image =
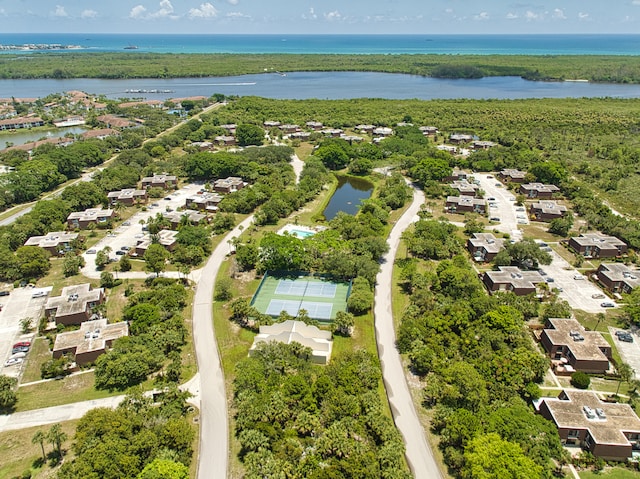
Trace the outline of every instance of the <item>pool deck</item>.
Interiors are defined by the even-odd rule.
[[[313,228],[305,226],[292,224],[287,224],[278,230],[277,234],[282,235],[286,233],[297,237],[301,239],[311,236],[315,235],[318,231]],[[303,234],[297,234],[301,232]]]

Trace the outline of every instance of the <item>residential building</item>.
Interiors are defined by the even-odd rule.
[[[98,121],[105,124],[107,128],[127,129],[139,126],[138,124],[125,118],[116,116],[114,115],[108,114],[106,115],[97,116],[96,119]]]
[[[597,271],[597,277],[599,281],[606,289],[612,293],[624,293],[629,294],[632,290],[640,285],[640,271],[632,269],[621,263],[601,263]]]
[[[464,134],[451,134],[449,138],[449,141],[454,144],[457,144],[468,143],[474,140],[474,138],[472,135]]]
[[[576,253],[588,258],[612,258],[621,256],[627,253],[628,249],[627,244],[623,241],[614,236],[610,236],[599,233],[588,233],[575,237],[571,237],[568,244]]]
[[[234,136],[221,135],[214,138],[215,142],[222,146],[233,146],[237,144],[236,139]]]
[[[632,457],[632,452],[640,450],[640,420],[629,404],[613,403],[601,401],[595,392],[587,391],[563,390],[557,398],[543,398],[535,402],[537,411],[544,417],[552,421],[556,425],[562,444],[579,446],[596,456],[605,460],[625,461]]]
[[[238,124],[223,124],[225,125],[220,125],[220,128],[222,128],[226,130],[230,135],[234,135],[236,131],[237,125]]]
[[[163,212],[162,216],[168,219],[170,223],[173,230],[176,230],[186,216],[190,224],[194,225],[198,225],[207,218],[207,215],[193,210],[186,210],[182,211]]]
[[[139,190],[131,188],[121,190],[109,192],[107,195],[110,204],[114,205],[118,203],[129,206],[136,204],[140,202],[146,202],[147,198],[147,194],[146,190]]]
[[[87,321],[82,323],[79,330],[57,334],[53,349],[53,358],[56,359],[64,355],[72,355],[77,365],[81,366],[92,363],[110,347],[115,339],[129,335],[128,322],[122,322],[107,324],[107,319],[97,319],[99,320]]]
[[[0,130],[28,129],[29,128],[44,126],[44,121],[39,117],[15,117],[11,118],[0,120]]]
[[[208,212],[214,212],[218,210],[217,205],[222,201],[223,197],[217,193],[204,192],[187,198],[186,200],[185,207],[189,209],[204,210]]]
[[[536,183],[529,183],[525,184],[522,184],[519,189],[519,193],[529,198],[551,199],[555,193],[559,192],[560,190],[557,186],[548,184]]]
[[[344,130],[340,129],[326,128],[319,131],[323,134],[326,136],[339,138],[344,132]]]
[[[77,325],[90,320],[93,314],[93,308],[105,301],[104,288],[94,288],[88,283],[77,285],[64,287],[60,296],[49,298],[45,306],[45,315],[49,321],[55,321],[56,324],[70,325]]]
[[[58,232],[50,232],[43,236],[34,236],[29,238],[24,244],[26,246],[37,246],[49,252],[53,256],[64,256],[65,253],[72,250],[72,242],[77,239],[79,235],[78,233]]]
[[[537,271],[526,271],[514,266],[500,266],[498,271],[488,271],[484,273],[482,280],[489,292],[510,291],[519,296],[536,293],[538,284],[545,283],[543,276]]]
[[[264,121],[263,125],[266,129],[267,128],[279,127],[281,123],[279,121],[275,121],[267,120],[269,121]]]
[[[115,214],[114,210],[110,209],[94,208],[90,208],[80,212],[73,212],[68,216],[67,221],[69,228],[76,229],[76,228],[85,229],[91,224],[103,224],[108,222],[114,218]]]
[[[355,126],[354,129],[363,133],[366,133],[371,134],[376,127],[375,125],[360,124],[360,125]]]
[[[162,246],[170,252],[174,250],[177,243],[176,238],[178,231],[172,230],[160,230],[157,235],[157,243]],[[134,249],[134,253],[138,256],[143,256],[148,248],[153,242],[152,238],[149,236],[144,238],[138,242]]]
[[[570,374],[576,371],[601,374],[609,370],[609,361],[612,356],[612,348],[599,331],[586,331],[576,319],[549,318],[546,323],[545,328],[542,332],[540,339],[542,345],[554,363],[557,368],[556,372]]]
[[[377,127],[373,129],[372,133],[374,136],[381,137],[388,137],[392,135],[393,135],[393,129],[388,127]]]
[[[243,182],[242,178],[236,177],[229,177],[224,179],[218,179],[213,182],[213,188],[215,192],[222,193],[231,193],[239,190],[248,184]]]
[[[443,179],[443,181],[450,182],[454,182],[467,181],[470,175],[468,173],[461,170],[457,167],[454,167],[451,174]]]
[[[467,241],[467,248],[475,261],[482,262],[489,262],[493,260],[498,253],[503,249],[505,240],[501,238],[497,238],[491,233],[474,233]]]
[[[458,193],[463,196],[468,196],[475,197],[480,189],[480,187],[474,183],[470,183],[465,180],[454,181],[448,185],[459,192]]]
[[[475,212],[481,214],[485,214],[487,210],[486,200],[479,198],[474,198],[471,196],[447,196],[445,208],[448,212],[456,213]]]
[[[309,139],[311,135],[311,132],[301,131],[290,134],[289,137],[292,139],[298,139],[304,141]]]
[[[317,364],[326,364],[329,362],[332,350],[332,334],[328,331],[321,330],[315,326],[307,325],[301,321],[288,320],[283,322],[270,325],[264,325],[259,327],[259,333],[254,339],[254,341],[249,351],[249,357],[253,354],[259,343],[274,341],[290,344],[296,342],[312,350],[311,361]]]
[[[116,130],[109,128],[105,128],[101,129],[88,130],[81,134],[82,139],[89,139],[94,138],[102,140],[108,137],[113,136],[119,136],[120,132]]]
[[[283,133],[287,134],[294,133],[301,130],[300,126],[295,124],[283,124],[278,127]]]
[[[564,217],[568,212],[567,208],[563,205],[559,205],[554,201],[540,201],[530,205],[530,215],[538,221],[549,222],[555,219]]]
[[[324,126],[322,122],[313,121],[309,121],[305,123],[306,127],[314,131],[316,131],[321,130]]]
[[[423,134],[424,136],[431,137],[435,137],[438,133],[439,131],[437,127],[433,126],[422,126],[418,128]]]
[[[484,141],[476,140],[472,142],[471,147],[474,150],[485,150],[493,147],[496,146],[496,143],[489,141]]]
[[[165,189],[174,188],[177,184],[177,180],[176,176],[169,175],[162,173],[164,174],[155,174],[150,177],[144,177],[141,181],[142,189],[147,189],[152,187]]]
[[[514,169],[504,169],[497,174],[498,178],[503,182],[524,183],[527,172]]]

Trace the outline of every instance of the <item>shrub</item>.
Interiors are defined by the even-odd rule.
[[[573,373],[571,377],[571,384],[575,387],[581,389],[587,389],[590,384],[590,379],[589,375],[583,372],[578,371]]]

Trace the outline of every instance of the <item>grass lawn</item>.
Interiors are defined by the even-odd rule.
[[[640,476],[639,472],[620,467],[606,467],[602,472],[598,473],[593,472],[589,471],[583,471],[579,472],[580,479],[600,479],[598,478],[607,479],[638,479]]]
[[[38,337],[33,342],[30,350],[27,356],[26,363],[23,374],[20,381],[22,384],[31,382],[41,380],[41,374],[40,367],[43,363],[51,358],[52,354],[49,348],[49,342],[47,338],[43,337]]]
[[[0,467],[0,479],[8,479],[21,476],[23,472],[30,471],[33,479],[50,478],[55,470],[48,465],[42,465],[42,452],[40,444],[31,444],[31,439],[36,432],[40,430],[46,434],[50,426],[40,426],[13,431],[9,431],[0,433]],[[67,451],[68,456],[78,420],[60,423],[67,439],[62,445],[62,449]],[[45,454],[49,454],[53,448],[45,441]]]
[[[556,242],[563,238],[561,238],[548,232],[549,224],[547,223],[536,222],[532,222],[527,225],[519,225],[519,227],[523,232],[523,236],[526,237],[535,238],[545,242]]]
[[[36,286],[41,287],[52,286],[53,288],[49,296],[60,296],[63,287],[67,286],[87,283],[91,283],[93,287],[99,287],[99,280],[95,279],[90,279],[80,274],[68,277],[65,277],[63,271],[64,258],[51,258],[51,268],[47,274],[47,275],[37,281]]]
[[[16,407],[17,412],[67,404],[77,402],[96,399],[123,394],[122,392],[117,392],[99,391],[94,389],[94,373],[91,371],[85,373],[72,376],[61,379],[18,388],[17,394],[18,400]]]

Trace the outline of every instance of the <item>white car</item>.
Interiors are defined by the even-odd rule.
[[[37,291],[32,294],[32,298],[39,298],[44,297],[48,295],[48,292],[46,291]]]
[[[22,363],[23,362],[23,358],[9,358],[4,364],[5,367],[7,367]]]
[[[573,279],[576,280],[585,280],[586,278],[586,277],[580,274],[577,274],[573,276]]]

